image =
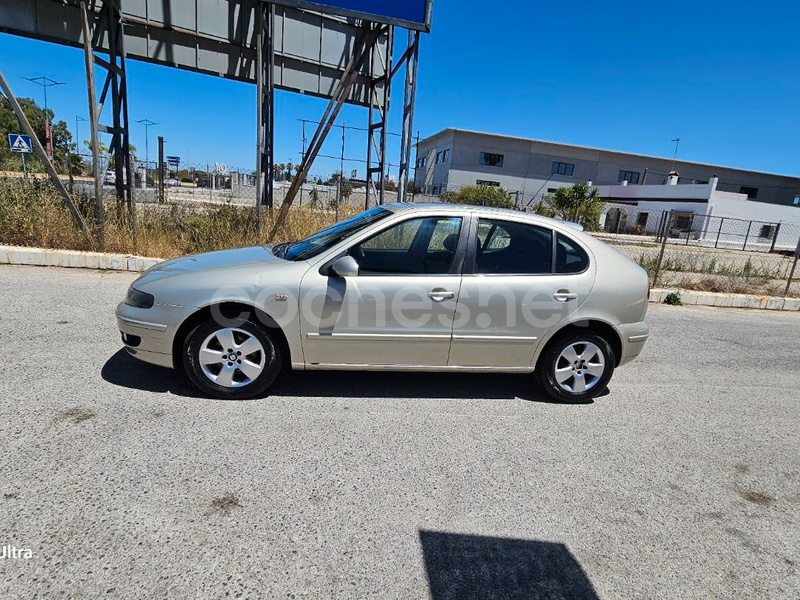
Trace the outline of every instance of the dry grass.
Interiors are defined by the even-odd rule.
[[[245,208],[228,205],[137,205],[137,246],[134,250],[129,218],[124,207],[119,207],[115,199],[107,199],[105,210],[105,240],[103,251],[166,258],[207,251],[266,243],[272,228],[274,216],[265,211],[262,216],[262,235],[257,239],[255,208]],[[101,250],[97,238],[94,201],[88,197],[76,194],[74,199],[89,229],[88,234],[80,232],[58,193],[47,181],[0,178],[0,244],[79,250]],[[292,210],[283,230],[274,242],[303,238],[334,223],[333,211],[316,211],[303,208]],[[341,211],[341,218],[355,214],[359,209],[345,205]]]

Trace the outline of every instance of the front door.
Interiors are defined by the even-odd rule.
[[[455,260],[463,219],[455,216],[435,216],[409,219],[396,223],[348,249],[347,253],[359,263],[359,276],[347,278],[320,274],[316,268],[309,271],[301,281],[300,316],[304,356],[307,365],[446,366],[461,279]]]
[[[515,369],[525,370],[530,368],[535,349],[547,331],[574,312],[586,299],[595,279],[587,253],[574,241],[548,228],[530,224],[496,219],[479,219],[475,235],[467,256],[454,326],[449,366]]]

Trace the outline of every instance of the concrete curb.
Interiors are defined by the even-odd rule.
[[[683,305],[690,305],[724,307],[785,311],[800,311],[800,298],[791,298],[738,294],[729,294],[688,290],[668,289],[651,289],[650,302],[657,303],[662,303],[668,294],[675,292],[680,292]]]
[[[0,245],[0,264],[5,264],[81,268],[122,271],[141,272],[163,260],[161,259],[119,254],[35,248]]]

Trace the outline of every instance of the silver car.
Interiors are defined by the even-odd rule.
[[[132,284],[115,314],[127,352],[144,361],[169,368],[183,368],[194,384],[205,393],[222,398],[247,398],[264,394],[285,367],[297,370],[384,370],[533,373],[551,398],[567,402],[587,401],[604,391],[615,369],[634,359],[641,351],[650,331],[645,321],[649,287],[646,272],[625,256],[567,223],[509,210],[442,204],[401,204],[378,207],[340,222],[301,241],[214,252],[165,261],[149,269]]]

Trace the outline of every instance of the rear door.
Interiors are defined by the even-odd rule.
[[[475,220],[466,259],[453,333],[449,362],[453,366],[528,370],[538,343],[550,329],[575,311],[587,298],[594,280],[594,271],[586,251],[574,240],[545,226],[496,218],[480,218]]]

